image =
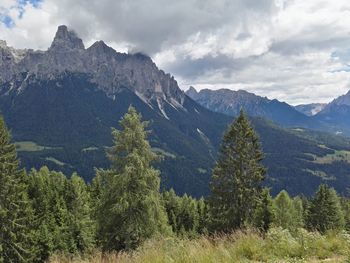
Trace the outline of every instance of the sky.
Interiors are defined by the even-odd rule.
[[[0,39],[6,40],[8,45],[18,48],[28,48],[46,50],[50,45],[59,24],[65,24],[82,38],[87,47],[97,40],[103,40],[119,52],[142,52],[151,56],[159,68],[174,75],[182,89],[186,90],[191,84],[198,90],[205,88],[213,89],[226,88],[235,90],[242,89],[273,99],[274,98],[296,105],[301,103],[328,102],[350,90],[350,1],[346,0],[325,1],[319,0],[180,0],[173,1],[155,0],[0,0]]]

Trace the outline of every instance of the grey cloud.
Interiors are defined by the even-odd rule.
[[[107,41],[111,41],[115,42],[122,41],[130,43],[137,50],[141,50],[150,54],[153,54],[168,46],[180,44],[187,40],[188,37],[199,32],[204,34],[216,33],[214,32],[224,26],[237,27],[245,27],[244,24],[252,17],[263,17],[269,20],[271,13],[275,11],[274,0],[268,0],[257,1],[249,0],[220,0],[216,1],[202,0],[180,0],[174,1],[152,0],[141,0],[137,1],[121,0],[102,0],[98,1],[92,0],[61,0],[55,2],[58,7],[58,12],[55,19],[59,20],[63,17],[65,22],[77,30],[85,38],[93,38],[100,37]]]
[[[155,59],[159,67],[172,74],[184,84],[203,85],[215,88],[220,87],[245,89],[262,95],[287,101],[291,103],[324,102],[349,90],[349,64],[350,30],[348,26],[350,22],[350,2],[346,0],[329,1],[317,0],[310,1],[298,0],[181,0],[174,1],[156,0],[140,0],[136,1],[124,0],[42,0],[43,11],[28,9],[21,19],[16,18],[17,26],[11,30],[0,28],[0,33],[20,47],[44,47],[49,45],[55,27],[60,24],[66,24],[77,32],[84,40],[87,45],[96,40],[103,40],[113,46],[134,52],[141,51]]]
[[[171,72],[184,78],[195,79],[200,78],[207,73],[218,71],[222,73],[225,78],[230,78],[232,74],[245,68],[255,59],[252,57],[248,58],[234,59],[230,57],[221,54],[217,56],[207,55],[202,58],[198,59],[192,59],[188,56],[184,58],[176,60],[175,62],[165,67],[165,71]]]

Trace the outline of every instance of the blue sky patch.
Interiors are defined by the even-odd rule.
[[[29,3],[30,4],[34,6],[34,7],[38,7],[39,5],[42,1],[43,0],[18,0],[19,5],[22,6],[23,6]]]
[[[42,0],[17,0],[17,4],[18,5],[11,7],[19,10],[19,18],[23,18],[22,17],[24,13],[24,5],[25,7],[28,3],[36,8],[38,8]],[[3,23],[6,27],[10,28],[14,26],[15,26],[15,24],[13,20],[8,14],[9,10],[4,10],[0,9],[0,23]]]
[[[5,24],[6,27],[10,28],[14,26],[14,22],[11,18],[10,16],[4,15],[5,16],[0,16],[0,19],[3,24]]]

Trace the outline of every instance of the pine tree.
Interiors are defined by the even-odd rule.
[[[28,199],[27,192],[27,185],[25,172],[19,168],[19,162],[16,154],[15,145],[10,143],[10,135],[3,118],[0,118],[0,262],[27,262],[33,260],[35,249],[33,245],[32,225],[32,214],[31,205]]]
[[[259,229],[264,232],[268,232],[267,231],[272,223],[274,218],[273,217],[273,201],[268,188],[264,188],[262,194],[262,198],[260,199],[258,204],[256,208],[253,220],[253,225]]]
[[[200,230],[200,217],[204,215],[205,211],[204,202],[201,198],[199,201],[191,197],[186,194],[181,197],[176,195],[173,189],[169,191],[163,193],[163,197],[164,203],[168,217],[170,226],[172,227],[173,232],[179,235],[184,236],[194,236],[198,234]],[[201,209],[202,214],[200,214],[199,209]]]
[[[198,227],[198,231],[196,231],[200,234],[208,234],[208,230],[210,223],[210,210],[207,202],[203,197],[199,199],[197,203],[197,207],[199,218]]]
[[[298,197],[293,198],[292,203],[293,210],[292,213],[293,213],[292,217],[294,218],[294,222],[293,226],[296,228],[303,228],[305,223],[304,218],[304,212],[303,201],[301,197],[297,196]]]
[[[121,130],[113,129],[112,133],[114,140],[114,145],[109,152],[108,156],[112,164],[110,170],[99,170],[97,173],[100,178],[103,189],[97,215],[98,227],[98,238],[104,250],[122,250],[135,248],[145,240],[157,234],[167,233],[170,229],[168,225],[165,210],[161,201],[159,192],[160,184],[159,172],[152,167],[151,163],[156,160],[156,156],[152,151],[148,141],[146,140],[147,134],[145,130],[147,123],[141,121],[141,117],[132,106],[128,110],[120,122]]]
[[[335,190],[331,188],[326,185],[321,185],[316,192],[314,197],[311,202],[309,210],[308,218],[308,222],[307,224],[310,229],[319,231],[323,233],[330,229],[337,230],[342,229],[345,225],[343,212],[341,208],[340,201]]]
[[[343,197],[342,199],[341,197],[341,204],[344,216],[345,225],[345,229],[348,231],[350,231],[350,200],[347,198]]]
[[[213,228],[217,231],[231,231],[234,229],[242,227],[247,221],[253,217],[254,210],[261,196],[262,189],[261,186],[266,170],[260,162],[263,158],[263,154],[260,148],[258,137],[242,110],[239,116],[224,135],[217,164],[213,171],[211,183],[211,204],[213,220]]]
[[[69,230],[69,218],[70,218],[65,199],[65,188],[67,183],[67,179],[65,175],[61,173],[51,171],[46,167],[42,167],[39,171],[32,169],[28,176],[29,182],[29,188],[28,190],[29,196],[32,201],[35,217],[35,227],[37,236],[36,240],[37,240],[38,253],[37,257],[39,262],[45,262],[54,252],[69,252],[71,247],[74,242]]]
[[[82,178],[77,175],[78,174],[73,174],[70,179],[67,181],[65,193],[65,199],[67,207],[69,214],[69,222],[70,234],[72,238],[73,243],[69,249],[71,253],[80,252],[85,252],[92,248],[94,242],[95,232],[95,226],[91,216],[90,198],[89,194],[87,190],[87,186]]]

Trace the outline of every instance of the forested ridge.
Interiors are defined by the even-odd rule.
[[[3,119],[0,120],[0,262],[61,262],[77,259],[88,262],[92,255],[101,255],[100,262],[151,262],[152,254],[146,259],[147,251],[153,252],[154,262],[191,262],[191,256],[183,258],[175,253],[179,246],[187,247],[198,246],[192,250],[207,256],[208,263],[220,259],[221,255],[215,248],[228,249],[231,259],[263,261],[289,257],[302,260],[309,257],[325,258],[335,256],[342,260],[350,258],[350,200],[337,194],[333,188],[322,183],[311,198],[304,196],[291,196],[284,190],[272,197],[269,189],[262,186],[267,172],[262,163],[264,157],[258,137],[248,119],[242,111],[224,134],[216,164],[212,172],[209,197],[195,199],[188,195],[178,196],[174,190],[160,191],[160,172],[152,166],[162,158],[152,150],[147,138],[150,133],[147,128],[148,123],[142,120],[141,116],[132,106],[119,122],[120,129],[112,129],[113,145],[106,153],[110,163],[109,169],[96,168],[94,180],[88,184],[77,174],[67,175],[44,167],[27,171],[21,169],[10,134]],[[156,248],[163,252],[156,261]],[[183,250],[184,255],[191,252]],[[111,261],[106,260],[110,254]]]

